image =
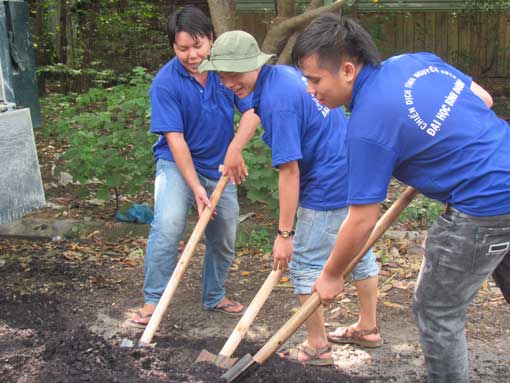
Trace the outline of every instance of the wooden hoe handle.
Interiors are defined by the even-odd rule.
[[[217,185],[210,198],[211,207],[206,207],[202,213],[182,253],[171,277],[160,300],[157,305],[145,330],[139,342],[139,345],[149,345],[161,321],[163,316],[167,309],[169,304],[173,297],[198,243],[211,217],[214,212],[220,198],[229,180],[228,176],[222,176],[218,182]]]
[[[253,358],[258,364],[262,364],[275,353],[278,348],[298,329],[319,306],[321,302],[318,292],[314,292],[309,298],[297,311],[257,353]],[[357,263],[399,216],[417,194],[419,193],[411,187],[408,187],[378,221],[365,245],[355,258],[349,264],[343,274],[344,275],[350,273]]]
[[[225,344],[219,353],[218,357],[224,359],[230,358],[245,335],[261,308],[264,304],[276,284],[280,279],[284,269],[279,269],[277,270],[272,270],[271,272],[253,299]]]

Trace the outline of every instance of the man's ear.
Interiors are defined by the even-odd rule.
[[[351,61],[346,61],[341,64],[341,73],[344,77],[346,81],[350,82],[355,80],[356,74],[356,68],[355,64]]]

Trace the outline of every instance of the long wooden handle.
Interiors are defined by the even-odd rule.
[[[406,189],[385,213],[380,218],[377,222],[369,238],[362,249],[349,264],[343,274],[344,276],[349,274],[353,270],[356,265],[366,253],[377,241],[399,216],[419,192],[411,187],[407,187]]]
[[[283,268],[278,270],[272,270],[271,272],[253,299],[220,352],[217,358],[225,359],[230,358],[245,335],[261,308],[263,306],[270,294],[276,284],[280,279],[283,272]]]
[[[214,211],[229,180],[228,176],[222,176],[218,182],[210,198],[211,206],[204,209],[182,253],[162,296],[159,301],[143,334],[139,342],[140,345],[149,345],[161,321],[163,316],[167,309],[169,304],[173,297],[198,243]]]
[[[257,363],[262,364],[272,355],[276,352],[276,351],[315,311],[321,303],[319,294],[315,291],[309,298],[297,311],[257,353],[253,358]],[[378,221],[364,247],[349,264],[346,269],[342,274],[345,275],[352,271],[356,264],[375,243],[380,237],[398,217],[401,213],[418,193],[412,187],[408,187],[395,202]]]

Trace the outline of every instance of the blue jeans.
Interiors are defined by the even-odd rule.
[[[348,207],[344,208],[327,211],[320,211],[299,207],[297,214],[297,219],[296,230],[293,242],[293,255],[289,265],[291,277],[293,281],[296,294],[310,294],[314,283],[320,274],[333,248],[336,241],[338,231],[348,212]],[[378,275],[379,270],[375,256],[370,249],[352,271],[352,280],[363,280]]]
[[[465,309],[478,292],[483,282],[498,265],[510,248],[510,214],[494,217],[472,217],[450,208],[430,228],[427,237],[425,256],[421,268],[413,300],[413,307],[420,336],[420,340],[424,353],[429,383],[465,383],[469,381],[468,357],[465,330]]]
[[[145,275],[144,286],[145,304],[157,304],[166,286],[177,263],[178,251],[178,244],[186,228],[188,214],[191,207],[195,202],[194,195],[174,162],[159,159],[156,166],[154,220],[152,224],[148,240],[145,259]],[[217,305],[225,295],[224,283],[229,271],[235,251],[235,240],[238,222],[239,208],[235,186],[229,182],[216,208],[217,216],[209,222],[205,231],[206,249],[202,272],[202,304],[204,308],[209,309]],[[218,182],[199,175],[200,182],[210,196]]]

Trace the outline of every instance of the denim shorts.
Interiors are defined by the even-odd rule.
[[[320,274],[335,244],[338,231],[348,212],[348,207],[327,211],[320,211],[299,207],[297,214],[297,218],[296,231],[293,243],[293,255],[290,264],[290,274],[293,281],[296,294],[307,294],[311,293],[313,285]],[[366,279],[378,275],[379,270],[374,253],[370,249],[356,266],[352,273],[352,279],[356,281]]]

